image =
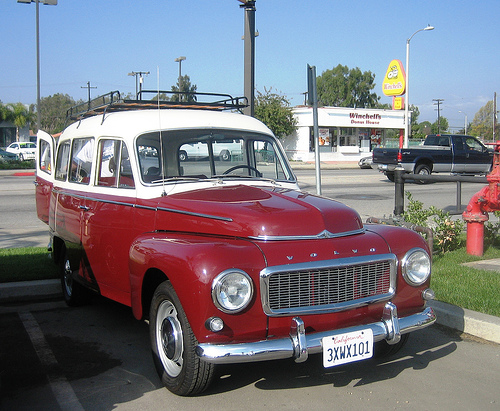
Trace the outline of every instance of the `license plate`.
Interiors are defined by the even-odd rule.
[[[371,329],[365,329],[361,330],[322,338],[323,350],[323,364],[325,368],[370,358],[373,356],[373,333]]]

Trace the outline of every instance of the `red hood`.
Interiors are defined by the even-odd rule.
[[[296,191],[239,185],[203,189],[165,196],[159,200],[156,226],[156,230],[168,230],[243,237],[297,236],[340,235],[359,231],[363,227],[361,219],[356,211],[336,201]]]

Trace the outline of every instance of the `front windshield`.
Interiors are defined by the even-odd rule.
[[[141,135],[136,139],[136,144],[142,178],[145,183],[152,183],[170,179],[204,179],[216,176],[223,176],[235,178],[264,178],[282,181],[295,181],[293,174],[289,168],[281,150],[274,140],[268,136],[253,133],[223,130],[161,131],[161,146],[159,132],[153,132]]]

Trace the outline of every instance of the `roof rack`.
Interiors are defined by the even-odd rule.
[[[79,120],[88,117],[111,112],[135,110],[148,109],[170,109],[183,108],[213,110],[241,110],[249,105],[246,97],[233,97],[227,94],[192,92],[183,92],[155,90],[141,90],[137,95],[137,99],[133,100],[129,99],[122,99],[119,91],[113,91],[95,98],[87,102],[76,105],[67,110],[67,120]],[[143,95],[152,95],[151,99],[144,99]],[[199,101],[199,97],[203,97],[203,101]]]

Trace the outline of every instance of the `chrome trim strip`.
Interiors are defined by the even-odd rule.
[[[95,198],[84,195],[80,195],[72,193],[68,193],[63,190],[55,189],[54,192],[61,194],[66,195],[85,200],[94,201],[108,204],[119,205],[123,206],[149,210],[154,211],[162,211],[187,215],[199,217],[212,219],[222,221],[231,222],[234,220],[231,218],[205,214],[186,211],[161,207],[155,207],[133,204],[135,203],[124,202]]]
[[[374,342],[391,339],[389,329],[399,329],[401,334],[412,332],[432,325],[436,320],[436,315],[431,307],[427,307],[422,312],[401,318],[395,317],[391,319],[382,320],[378,322],[334,330],[326,331],[305,335],[298,346],[297,338],[287,337],[276,339],[234,344],[215,344],[203,343],[198,345],[195,350],[197,355],[204,361],[216,364],[242,363],[273,360],[277,359],[294,358],[299,362],[304,360],[307,355],[322,352],[322,338],[331,336],[370,328],[373,332]],[[291,334],[294,327],[300,328],[300,322],[294,317],[291,327]],[[306,345],[301,345],[303,341]]]
[[[205,214],[186,211],[161,207],[158,207],[157,210],[162,211],[175,213],[193,216],[212,219],[217,220],[229,222],[231,222],[234,220],[231,218]]]
[[[267,267],[260,272],[261,301],[265,314],[273,317],[297,315],[322,314],[342,311],[388,300],[394,296],[396,289],[397,267],[397,257],[393,254],[382,254],[375,256],[361,256],[320,261]],[[311,271],[339,267],[375,263],[382,261],[389,261],[390,265],[390,282],[389,289],[387,293],[367,297],[342,303],[317,306],[300,307],[285,309],[273,310],[269,305],[269,277],[275,273],[282,272],[288,272],[309,270]]]
[[[337,238],[355,235],[362,234],[366,231],[364,227],[360,229],[346,232],[338,233],[332,233],[326,230],[314,235],[302,235],[292,236],[294,235],[286,236],[279,236],[265,235],[251,236],[248,238],[261,241],[285,241],[308,240],[326,239],[333,238]]]

